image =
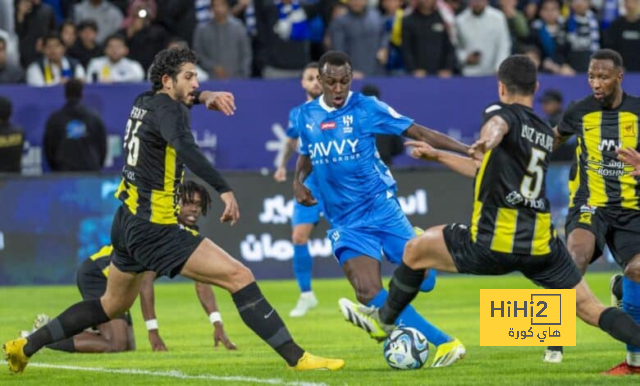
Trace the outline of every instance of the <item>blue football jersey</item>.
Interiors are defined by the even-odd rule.
[[[289,120],[287,128],[285,132],[288,138],[299,140],[300,135],[300,131],[297,125],[298,121],[298,116],[300,112],[300,108],[306,104],[311,102],[305,102],[305,104],[297,106],[291,109],[289,113]],[[305,181],[305,186],[311,190],[311,191],[315,191],[315,178],[310,175]],[[321,198],[319,195],[316,199],[320,200]]]
[[[342,108],[337,109],[327,106],[322,97],[300,106],[294,125],[298,128],[300,139],[300,153],[310,157],[313,167],[311,175],[315,177],[316,192],[311,192],[322,197],[326,213],[333,223],[338,224],[352,223],[358,219],[363,210],[368,210],[374,198],[385,191],[395,192],[396,184],[389,170],[381,160],[377,151],[375,135],[380,134],[400,135],[413,124],[413,120],[398,114],[393,108],[373,97],[368,97],[356,92],[351,92]]]

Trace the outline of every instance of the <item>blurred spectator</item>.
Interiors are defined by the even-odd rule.
[[[402,34],[404,13],[402,0],[382,0],[382,7],[384,11],[383,17],[386,46],[380,53],[379,60],[386,67],[386,72],[390,75],[400,75],[404,73],[404,66],[401,49],[402,43]]]
[[[423,77],[427,75],[448,77],[452,75],[456,65],[455,50],[450,40],[445,23],[436,5],[436,0],[417,0],[416,9],[403,20],[402,31],[402,52],[406,70],[415,77]]]
[[[65,46],[67,50],[71,49],[74,45],[76,41],[77,37],[76,32],[76,27],[73,21],[69,20],[65,20],[59,27],[59,32]]]
[[[75,5],[74,10],[74,19],[76,23],[88,20],[92,20],[96,22],[97,26],[97,40],[98,44],[102,44],[107,37],[119,30],[123,22],[123,15],[119,9],[105,0],[84,0],[80,3]]]
[[[53,113],[47,120],[43,142],[46,159],[51,170],[59,172],[72,171],[100,171],[104,163],[107,146],[107,139],[104,124],[96,112],[82,105],[83,83],[79,80],[71,80],[65,84],[65,98],[67,102],[63,108]]]
[[[194,31],[196,25],[195,0],[161,0],[157,2],[158,9],[156,20],[168,31],[170,36],[175,36],[192,43]]]
[[[22,130],[10,123],[10,119],[12,112],[12,104],[9,98],[0,96],[0,173],[21,173],[21,161],[24,142],[24,134]]]
[[[141,82],[145,79],[145,74],[141,64],[126,57],[130,52],[126,44],[126,39],[121,34],[114,34],[106,39],[105,43],[104,56],[92,59],[88,64],[86,80],[89,84],[93,82],[104,83],[135,82]]]
[[[517,53],[526,55],[536,64],[536,68],[540,71],[545,71],[541,67],[542,61],[541,57],[541,53],[537,46],[533,45],[521,45],[518,50]]]
[[[564,19],[560,16],[560,4],[558,0],[542,0],[539,11],[539,18],[532,23],[531,34],[531,42],[539,48],[542,54],[542,66],[543,70],[554,74],[571,75],[576,73],[570,66],[565,63],[564,53],[566,50],[566,36]]]
[[[545,115],[546,119],[550,126],[555,127],[560,121],[562,117],[563,111],[563,98],[562,94],[559,90],[553,89],[547,89],[540,98],[540,101],[542,105],[542,109]]]
[[[594,12],[589,9],[589,0],[571,0],[571,14],[567,20],[566,26],[567,36],[567,51],[565,55],[566,63],[577,72],[587,72],[591,55],[600,48],[600,41],[599,22]]]
[[[317,7],[306,7],[298,0],[254,0],[255,15],[257,26],[257,36],[259,40],[259,46],[253,52],[258,62],[264,65],[262,76],[266,78],[300,78],[304,68],[310,60],[310,48],[308,19],[315,16],[314,11]]]
[[[380,158],[387,166],[391,166],[393,162],[393,157],[403,154],[404,150],[404,146],[402,138],[399,136],[394,135],[376,134],[376,145]],[[361,91],[363,95],[369,96],[373,96],[380,99],[380,90],[375,84],[365,84]]]
[[[56,23],[59,24],[70,17],[73,12],[73,7],[78,0],[43,0],[43,3],[47,4],[52,7],[56,19]]]
[[[170,39],[168,44],[166,48],[181,48],[179,49],[190,48],[187,42],[177,37],[175,37]],[[209,76],[207,72],[198,64],[196,64],[197,78],[200,82],[204,81],[209,80]],[[147,78],[149,78],[150,73],[148,70]],[[198,53],[198,59],[200,59],[200,55]]]
[[[0,30],[11,32],[15,31],[14,22],[14,0],[0,0]]]
[[[386,45],[384,31],[383,19],[377,9],[370,8],[367,4],[367,0],[347,0],[348,13],[334,20],[329,29],[332,49],[344,52],[350,55],[353,67],[353,77],[357,79],[366,76],[382,75],[384,71],[377,58]]]
[[[49,32],[55,30],[55,16],[53,10],[49,5],[41,3],[41,0],[17,0],[15,7],[15,12],[16,16],[15,23],[15,31],[19,38],[19,47],[21,64],[24,68],[38,58],[41,44],[41,38]]]
[[[488,0],[469,0],[469,7],[457,17],[457,25],[459,37],[459,45],[457,51],[458,58],[462,67],[462,73],[466,76],[486,76],[496,74],[500,63],[511,54],[511,44],[508,26],[504,14],[496,9],[488,6]]]
[[[604,33],[603,40],[603,44],[606,48],[610,48],[620,53],[623,58],[625,69],[630,72],[640,72],[640,0],[625,0],[626,15],[616,19]]]
[[[508,24],[512,45],[512,52],[516,52],[519,44],[527,40],[530,34],[527,18],[525,17],[524,13],[517,9],[518,0],[499,0],[500,9],[505,16]]]
[[[97,57],[101,56],[103,51],[101,46],[97,42],[97,34],[98,28],[96,23],[92,20],[87,20],[78,24],[77,29],[77,34],[78,38],[75,43],[69,51],[69,56],[73,57],[78,60],[85,67],[87,67],[90,60]]]
[[[166,47],[169,37],[167,33],[161,26],[154,24],[156,13],[155,2],[151,1],[138,0],[134,0],[129,7],[129,12],[125,21],[123,32],[127,38],[127,42],[130,52],[129,58],[138,61],[143,67],[145,71],[147,71],[157,53]]]
[[[7,62],[7,43],[4,38],[0,37],[0,84],[19,83],[24,81],[24,73],[22,69],[19,65]]]
[[[43,39],[43,46],[44,56],[31,64],[27,69],[26,78],[27,83],[32,86],[50,86],[66,82],[72,78],[84,79],[85,73],[83,66],[75,59],[65,56],[66,50],[58,33],[49,33]]]
[[[211,79],[246,78],[250,77],[252,55],[250,40],[244,25],[237,19],[229,14],[228,0],[211,0],[211,10],[213,14],[213,19],[207,23],[197,26],[195,30],[193,48],[198,54],[199,61],[208,73]]]
[[[16,65],[20,65],[20,59],[18,37],[14,34],[0,29],[0,37],[5,41],[6,57],[7,62]]]

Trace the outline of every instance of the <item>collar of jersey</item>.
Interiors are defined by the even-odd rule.
[[[328,106],[325,102],[323,97],[322,94],[319,98],[319,104],[323,109],[329,113],[333,112],[339,109],[336,109],[338,108]],[[347,106],[352,96],[353,92],[351,91],[350,91],[346,100],[344,104],[341,108],[343,108]]]

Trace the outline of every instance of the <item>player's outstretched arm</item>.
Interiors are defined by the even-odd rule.
[[[286,181],[286,165],[296,150],[297,140],[292,138],[287,138],[286,142],[283,144],[282,155],[280,160],[276,171],[274,175],[274,179],[278,182],[282,182]]]
[[[632,166],[635,170],[630,173],[633,176],[640,176],[640,153],[636,149],[630,148],[621,148],[617,150],[619,160],[628,164]]]
[[[462,154],[467,154],[468,150],[468,146],[444,134],[414,123],[402,134],[405,136],[414,140],[425,142],[437,149],[447,150]]]
[[[204,155],[196,143],[192,133],[187,124],[188,120],[181,106],[176,104],[174,109],[166,109],[163,115],[159,117],[160,129],[163,138],[175,149],[176,153],[179,157],[192,172],[201,178],[218,192],[225,205],[225,209],[220,219],[223,222],[230,222],[232,226],[239,220],[240,216],[238,205],[234,195],[226,181],[222,176],[211,164]]]
[[[297,201],[301,204],[307,206],[312,206],[318,204],[312,193],[304,184],[304,182],[308,176],[312,171],[312,164],[310,159],[308,156],[300,154],[297,159],[296,168],[293,185],[294,195]]]
[[[554,140],[553,148],[554,152],[556,150],[565,143],[573,136],[571,135],[565,135],[560,132],[557,126],[553,128]]]
[[[153,351],[167,351],[167,349],[159,334],[159,330],[155,312],[155,308],[154,289],[153,285],[156,275],[154,271],[148,271],[144,273],[140,290],[140,300],[142,313],[148,332],[148,337]]]
[[[486,121],[481,130],[480,137],[468,150],[468,154],[477,162],[481,162],[485,153],[493,149],[499,145],[504,137],[509,132],[509,127],[505,119],[497,115],[495,115]]]
[[[205,312],[208,316],[210,321],[214,327],[214,331],[213,335],[214,341],[214,346],[216,350],[221,342],[228,350],[236,350],[236,345],[230,341],[225,332],[224,329],[221,316],[217,304],[213,290],[211,286],[200,282],[195,282],[195,287],[198,298]]]
[[[207,109],[212,110],[219,111],[228,116],[233,115],[236,109],[234,97],[232,93],[225,92],[202,91],[198,93],[197,98],[198,103],[203,104]]]
[[[435,149],[430,145],[424,142],[414,141],[408,141],[404,144],[411,148],[411,156],[417,159],[423,159],[427,161],[433,161],[438,162],[450,169],[458,173],[471,178],[475,177],[477,169],[477,165],[475,161],[469,157],[465,157],[441,150]]]

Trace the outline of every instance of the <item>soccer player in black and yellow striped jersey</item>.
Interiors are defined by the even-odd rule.
[[[576,314],[590,325],[599,327],[613,337],[628,344],[640,344],[640,325],[617,307],[605,308],[595,297],[582,277],[563,243],[557,238],[549,217],[549,204],[545,194],[545,179],[553,144],[553,130],[532,111],[534,94],[538,87],[536,65],[525,55],[514,55],[502,61],[498,73],[500,102],[491,105],[484,111],[484,121],[479,139],[469,150],[472,159],[436,150],[424,143],[412,142],[414,156],[437,161],[462,174],[475,178],[474,208],[470,227],[459,224],[442,225],[428,229],[424,234],[409,241],[405,248],[402,264],[395,271],[389,287],[389,295],[384,305],[375,309],[357,306],[340,301],[341,306],[346,305],[357,324],[375,338],[384,338],[393,328],[393,323],[401,312],[417,295],[426,269],[481,275],[502,275],[518,270],[536,284],[553,289],[576,289]]]
[[[174,277],[179,274],[199,282],[219,286],[229,291],[244,323],[267,344],[294,370],[341,369],[345,364],[343,360],[318,357],[302,349],[294,340],[279,315],[264,296],[249,269],[209,239],[181,227],[176,220],[176,187],[179,183],[185,166],[217,191],[225,205],[221,221],[235,223],[239,218],[239,210],[234,194],[222,176],[208,161],[196,143],[190,127],[189,107],[199,100],[209,107],[233,114],[235,107],[232,95],[227,93],[198,93],[196,54],[185,47],[162,50],[155,57],[150,72],[152,91],[141,94],[135,101],[128,120],[124,143],[124,160],[123,176],[117,196],[122,202],[114,217],[110,239],[114,248],[105,294],[99,299],[92,299],[77,303],[25,339],[21,338],[7,342],[3,346],[10,371],[16,373],[24,371],[30,357],[44,346],[72,337],[88,327],[108,322],[127,311],[138,295],[144,272],[153,270],[160,276]]]
[[[616,150],[623,148],[637,149],[640,144],[639,137],[640,98],[626,93],[622,90],[623,64],[621,56],[613,50],[603,48],[592,55],[587,76],[593,94],[570,104],[558,126],[554,131],[556,148],[573,136],[577,136],[576,160],[571,172],[569,210],[566,221],[567,247],[572,257],[584,275],[590,263],[600,258],[606,245],[616,261],[624,271],[622,282],[623,308],[633,316],[636,321],[640,320],[640,277],[640,180],[631,174],[633,167],[619,158]],[[640,374],[640,347],[629,347],[626,361],[608,371],[609,375]],[[550,347],[545,356],[545,361],[560,362],[562,358],[562,347]]]
[[[121,316],[106,323],[96,326],[99,333],[83,332],[75,336],[48,346],[51,349],[69,352],[86,353],[110,353],[135,350],[135,340],[130,312],[128,311]],[[99,299],[106,291],[108,274],[113,252],[113,245],[106,245],[82,263],[77,273],[77,286],[84,300]],[[180,191],[178,223],[198,232],[197,222],[201,216],[206,214],[211,204],[211,198],[205,187],[192,181],[188,181],[180,185]],[[166,351],[167,349],[160,335],[155,313],[155,300],[153,283],[156,276],[154,271],[145,272],[140,291],[140,299],[142,312],[148,332],[148,337],[153,351]],[[214,346],[218,347],[220,343],[228,349],[233,350],[237,348],[226,335],[213,291],[210,286],[196,281],[195,285],[198,298],[203,308],[214,328],[213,336]],[[36,321],[49,319],[46,315],[39,315]]]

